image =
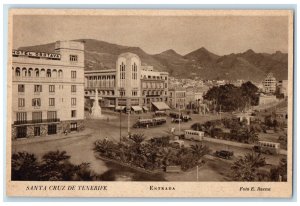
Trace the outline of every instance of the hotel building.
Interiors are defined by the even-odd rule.
[[[79,130],[83,129],[84,109],[84,46],[82,42],[68,41],[58,41],[55,45],[55,51],[51,53],[37,52],[14,50],[12,60],[12,139],[36,136],[42,136]]]
[[[274,78],[273,73],[269,73],[265,79],[264,79],[262,83],[263,85],[263,91],[266,93],[274,93],[276,90],[276,86],[277,82],[275,76]]]
[[[109,70],[101,70],[85,71],[85,94],[86,98],[93,98],[95,95],[95,91],[98,90],[99,97],[101,98],[100,103],[101,107],[122,108],[133,108],[133,110],[153,110],[152,106],[152,102],[162,102],[166,103],[168,100],[168,72],[162,72],[154,71],[152,66],[143,66],[139,57],[135,54],[127,52],[119,55],[116,62],[116,68]]]

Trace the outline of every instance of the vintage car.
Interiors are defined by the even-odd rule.
[[[217,151],[216,151],[215,155],[220,158],[227,159],[231,159],[232,158],[234,154],[233,151],[221,150]]]

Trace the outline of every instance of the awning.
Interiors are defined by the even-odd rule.
[[[124,110],[125,108],[125,106],[116,106],[115,110]]]
[[[139,106],[132,106],[131,108],[135,111],[142,111],[142,108]]]
[[[150,110],[145,106],[141,107],[146,111]]]
[[[169,110],[170,108],[166,103],[162,102],[152,102],[153,105],[159,110]]]

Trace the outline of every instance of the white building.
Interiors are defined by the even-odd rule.
[[[36,136],[42,136],[83,129],[84,109],[84,47],[83,43],[71,41],[58,41],[55,45],[55,51],[52,53],[13,50],[12,67],[12,139]]]
[[[85,94],[86,98],[91,98],[95,95],[95,91],[98,90],[99,96],[102,98],[101,103],[101,107],[113,107],[111,108],[130,107],[135,106],[134,109],[141,109],[142,107],[146,110],[151,109],[152,105],[152,102],[168,102],[168,73],[164,72],[154,71],[153,66],[143,66],[139,57],[135,54],[127,52],[119,55],[116,62],[116,69],[85,71]]]
[[[269,73],[265,79],[264,79],[262,83],[263,85],[263,91],[266,93],[274,93],[276,90],[276,83],[277,83],[276,79],[273,75],[273,73]]]

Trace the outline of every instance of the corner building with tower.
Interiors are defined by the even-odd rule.
[[[114,109],[131,108],[135,111],[138,110],[154,110],[152,102],[160,102],[164,104],[168,102],[168,73],[164,72],[154,71],[152,66],[146,66],[142,65],[141,59],[135,54],[127,52],[119,55],[116,61],[116,69],[108,70],[99,70],[85,71],[85,97],[93,99],[97,90],[101,98],[100,103],[101,107],[105,107]]]
[[[70,41],[59,41],[55,43],[55,49],[53,53],[14,50],[12,53],[12,129],[12,139],[36,136],[42,136],[82,130],[85,127],[83,126],[84,114],[84,44],[80,42]]]

